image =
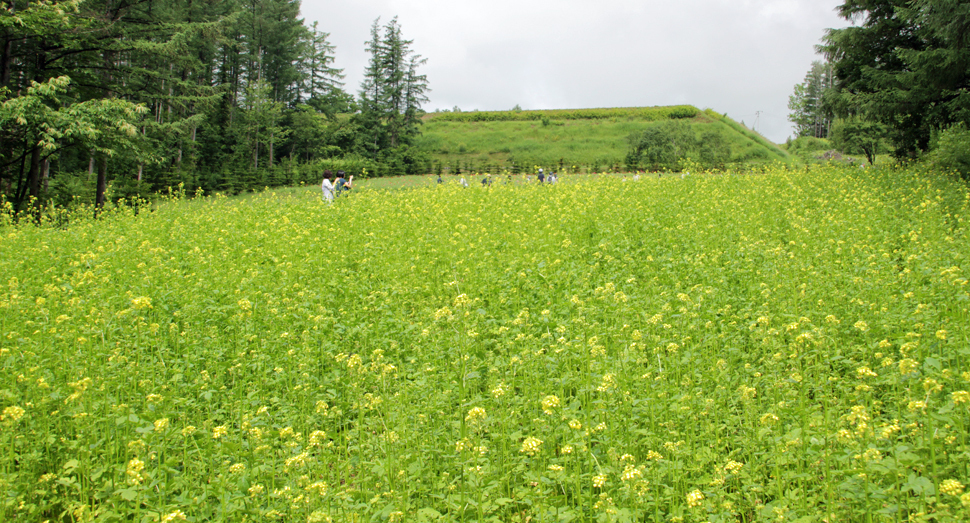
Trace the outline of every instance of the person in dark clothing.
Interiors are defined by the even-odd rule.
[[[337,179],[334,184],[334,187],[336,196],[340,196],[341,192],[352,190],[352,182],[353,178],[352,174],[349,180],[345,178],[346,174],[344,171],[341,170],[337,172]]]

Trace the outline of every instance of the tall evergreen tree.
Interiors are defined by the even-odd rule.
[[[355,117],[361,131],[360,148],[364,154],[374,159],[382,159],[393,165],[404,165],[404,170],[416,168],[414,158],[407,149],[419,133],[420,117],[423,113],[421,107],[427,100],[426,94],[429,89],[426,76],[418,73],[418,67],[427,62],[410,48],[414,41],[404,39],[399,22],[395,18],[381,28],[378,19],[373,23],[367,49],[371,56],[360,88],[360,111]]]
[[[18,203],[43,196],[47,176],[83,179],[76,172],[87,170],[96,203],[104,203],[109,181],[122,191],[150,190],[183,183],[190,187],[237,190],[274,182],[264,171],[277,169],[284,155],[294,161],[343,155],[360,144],[352,139],[356,127],[333,117],[354,107],[353,98],[342,90],[342,71],[333,67],[334,48],[315,24],[311,32],[299,17],[300,0],[151,0],[146,2],[123,0],[0,0],[0,196]],[[298,142],[291,138],[293,124],[320,138]],[[375,150],[382,150],[388,139],[382,138]],[[62,117],[74,114],[77,126]],[[300,107],[313,107],[313,115]]]
[[[348,98],[342,90],[344,74],[342,70],[333,67],[335,47],[328,42],[329,33],[319,31],[317,22],[314,22],[303,44],[303,59],[299,62],[303,80],[297,96],[297,102],[304,102],[317,111],[332,117],[339,112],[347,112],[349,108]]]
[[[860,115],[888,126],[897,157],[910,157],[927,148],[933,132],[957,123],[970,123],[970,4],[963,0],[847,0],[837,9],[842,17],[857,22],[852,27],[828,30],[820,48],[833,64],[840,94],[834,100],[834,110],[841,116]]]
[[[147,47],[153,42],[166,41],[171,46],[181,31],[153,18],[150,5],[109,0],[98,4],[76,1],[56,2],[18,5],[16,1],[11,2],[9,9],[0,10],[0,26],[5,30],[2,63],[4,86],[10,92],[23,94],[32,84],[54,86],[54,78],[69,79],[58,87],[56,96],[47,96],[45,105],[52,109],[69,111],[72,106],[96,106],[85,101],[108,100],[103,107],[144,102],[143,86],[148,82],[140,82],[138,77],[153,73],[156,86],[160,75],[171,75],[171,67],[167,73],[143,65]],[[5,126],[0,141],[0,150],[10,151],[8,157],[0,160],[0,177],[12,183],[18,157],[29,161],[20,162],[17,189],[7,190],[18,204],[28,197],[37,197],[41,163],[60,157],[66,148],[79,148],[92,154],[91,163],[99,167],[95,201],[100,205],[104,203],[109,157],[115,165],[122,161],[142,162],[144,155],[115,155],[114,149],[59,129],[46,129],[43,134],[53,139],[41,146],[38,131],[30,122],[42,118],[39,114],[25,115],[20,124]],[[108,127],[93,130],[92,135],[103,132],[110,135]],[[133,116],[141,111],[126,111]]]
[[[789,120],[795,124],[797,135],[824,138],[828,136],[833,116],[829,99],[834,93],[834,77],[831,66],[828,62],[815,61],[802,83],[795,86],[794,93],[790,96],[788,106],[790,111]]]

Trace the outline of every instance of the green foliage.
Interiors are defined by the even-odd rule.
[[[71,79],[65,76],[41,83],[33,82],[24,95],[5,100],[0,107],[0,127],[20,126],[28,129],[27,134],[32,137],[31,146],[38,146],[46,151],[54,152],[61,141],[74,141],[101,154],[114,155],[127,149],[137,154],[142,151],[138,144],[138,135],[136,125],[147,109],[124,100],[112,99],[98,99],[69,104],[74,93],[70,92]]]
[[[5,120],[0,127],[0,191],[19,208],[27,201],[64,200],[61,194],[44,194],[43,172],[52,180],[93,167],[99,202],[109,186],[159,189],[183,183],[209,191],[239,192],[294,180],[297,164],[354,152],[357,131],[337,114],[355,111],[352,98],[340,89],[341,71],[333,67],[334,47],[327,42],[327,33],[304,27],[296,0],[265,0],[185,3],[169,0],[134,2],[111,0],[100,3],[55,0],[41,3],[14,2],[0,10],[0,102],[5,103]],[[326,119],[310,118],[300,106],[309,107]],[[57,92],[41,92],[49,86]]]
[[[624,164],[629,147],[629,135],[641,133],[645,128],[664,122],[653,119],[656,114],[665,113],[654,108],[646,108],[652,116],[643,120],[628,118],[595,118],[591,119],[559,118],[563,111],[535,112],[540,115],[547,113],[551,125],[541,126],[541,118],[519,121],[480,121],[458,122],[439,119],[440,113],[429,115],[422,136],[417,143],[446,166],[454,166],[458,160],[479,163],[483,160],[513,172],[530,169],[535,165],[558,168],[560,161],[567,172],[585,171],[597,172]],[[789,158],[785,152],[759,135],[710,110],[701,112],[692,107],[693,119],[679,118],[668,121],[688,122],[699,137],[708,132],[720,134],[731,156],[726,163],[785,161]],[[709,166],[720,165],[722,160],[710,157]],[[694,161],[705,164],[695,153]],[[669,115],[680,111],[667,111]],[[636,114],[632,109],[626,114]],[[603,110],[589,110],[595,113]]]
[[[534,111],[513,110],[509,111],[442,112],[438,113],[431,113],[425,116],[425,121],[448,122],[496,122],[517,121],[572,120],[607,120],[615,118],[642,121],[658,121],[670,119],[686,119],[693,118],[701,112],[693,106],[664,106],[662,107],[612,108],[606,109],[577,109]]]
[[[359,156],[348,155],[344,157],[318,160],[303,168],[308,174],[306,178],[307,183],[320,183],[322,179],[322,174],[324,170],[329,170],[334,173],[341,171],[345,171],[348,175],[352,174],[356,177],[362,179],[376,175],[378,167],[373,161]]]
[[[697,147],[698,156],[701,167],[708,169],[721,170],[725,169],[731,158],[731,151],[730,146],[723,134],[711,131],[707,131],[701,134]]]
[[[795,124],[797,137],[804,137],[827,138],[833,117],[831,103],[832,96],[835,94],[833,69],[831,63],[815,61],[802,84],[795,85],[794,92],[790,97],[788,107],[791,112],[788,120]]]
[[[789,141],[786,147],[787,152],[801,161],[808,163],[817,163],[823,160],[829,151],[833,151],[836,148],[830,140],[822,138],[817,138],[810,136],[801,136]]]
[[[817,138],[810,136],[801,136],[787,144],[787,151],[792,154],[802,156],[824,151],[832,150],[833,146],[830,140],[823,138]]]
[[[400,26],[395,18],[381,28],[377,19],[373,24],[368,49],[371,57],[361,86],[359,112],[351,118],[358,134],[355,152],[380,164],[375,171],[383,175],[415,174],[423,169],[424,174],[431,170],[430,159],[426,154],[415,149],[414,142],[420,134],[421,117],[424,113],[420,106],[427,101],[426,93],[428,89],[426,77],[418,73],[418,68],[427,61],[412,51],[412,40],[404,40]]]
[[[61,173],[49,181],[48,198],[50,203],[58,207],[69,208],[80,205],[93,205],[95,200],[94,189],[90,179],[90,175],[86,172],[78,172],[74,173]]]
[[[639,133],[631,135],[628,139],[630,146],[625,162],[628,169],[635,170],[642,168],[653,171],[680,171],[689,168],[723,170],[732,159],[731,146],[722,133],[709,128],[701,133],[699,138],[691,125],[681,121],[669,121],[663,123],[651,125]]]
[[[970,181],[970,130],[962,123],[950,127],[940,133],[932,151],[926,156],[931,166],[941,171],[958,173],[964,180]]]
[[[648,126],[640,132],[629,136],[628,141],[630,146],[625,161],[627,168],[631,170],[637,170],[643,168],[653,171],[679,171],[682,160],[693,155],[697,148],[697,139],[690,124],[677,121],[670,121]]]
[[[857,116],[886,125],[896,157],[914,158],[928,147],[932,129],[941,129],[956,123],[970,124],[970,36],[970,4],[960,0],[848,0],[837,9],[844,19],[857,21],[850,27],[829,30],[821,48],[833,63],[840,91],[833,101],[836,113],[842,117]]]
[[[363,184],[328,206],[317,187],[185,200],[181,190],[150,208],[108,207],[98,222],[80,210],[61,221],[14,225],[0,200],[0,341],[0,477],[4,481],[3,522],[88,521],[469,522],[813,522],[967,522],[970,383],[970,295],[965,264],[969,250],[967,185],[917,166],[902,169],[770,166],[753,176],[565,177],[554,187],[520,183],[464,188],[454,180],[392,193]]]
[[[871,166],[875,163],[875,156],[885,149],[882,144],[888,133],[886,126],[878,122],[870,121],[858,118],[839,119],[833,123],[831,133],[831,141],[834,147],[847,154],[864,154]]]
[[[150,153],[143,138],[137,131],[136,126],[147,109],[127,101],[112,98],[77,101],[77,91],[71,88],[71,79],[63,76],[42,83],[32,82],[24,94],[0,102],[0,129],[13,130],[13,134],[23,136],[23,143],[18,144],[22,160],[21,165],[21,183],[14,199],[19,210],[26,201],[42,204],[40,159],[55,154],[63,142],[73,143],[104,157],[123,153],[141,161],[157,161]],[[103,203],[105,186],[99,181],[97,203]],[[27,173],[22,172],[29,156],[29,167]]]

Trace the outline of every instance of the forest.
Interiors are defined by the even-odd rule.
[[[310,26],[301,19],[299,0],[108,0],[104,2],[57,0],[36,3],[23,0],[2,0],[0,10],[0,196],[18,211],[33,205],[62,205],[77,201],[102,206],[107,199],[141,196],[181,184],[186,188],[233,193],[261,187],[317,181],[319,170],[329,167],[380,174],[407,174],[424,169],[428,160],[411,148],[428,88],[427,80],[418,70],[425,60],[413,51],[396,18],[384,23],[375,19],[367,47],[371,59],[357,97],[345,91],[342,71],[333,67],[336,50],[316,21]]]
[[[813,63],[803,82],[796,85],[789,100],[790,120],[795,126],[797,137],[795,147],[790,149],[834,148],[853,154],[864,154],[871,165],[881,153],[902,162],[926,161],[938,170],[957,173],[970,181],[970,4],[962,0],[848,0],[835,10],[852,26],[828,30],[816,48],[823,59]]]
[[[395,18],[374,20],[365,47],[370,57],[361,85],[346,86],[325,26],[300,19],[300,0],[44,0],[0,0],[0,204],[16,214],[47,205],[93,204],[98,209],[107,201],[148,196],[179,186],[194,194],[235,193],[268,187],[318,182],[324,168],[380,177],[433,172],[454,159],[435,143],[439,136],[420,137],[429,84],[421,69],[426,63]],[[879,156],[905,162],[928,160],[938,169],[970,177],[970,3],[953,0],[881,0],[870,2],[846,1],[837,11],[854,26],[828,31],[817,48],[822,56],[790,97],[791,120],[799,137],[787,147],[797,161],[814,160],[818,150],[864,155],[870,164]],[[541,118],[536,111],[433,114],[438,123],[498,118]],[[643,128],[630,133],[627,158],[637,159]],[[499,155],[525,145],[506,135],[507,143],[491,148]],[[590,109],[560,112],[556,118],[594,114]],[[457,152],[466,166],[474,159],[457,144]]]

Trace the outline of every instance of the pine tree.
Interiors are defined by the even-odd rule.
[[[887,126],[897,157],[912,157],[928,147],[932,133],[958,123],[970,124],[970,32],[970,5],[964,0],[847,0],[837,9],[843,18],[856,21],[852,27],[829,30],[820,48],[832,62],[840,93],[834,99],[834,109],[839,116],[860,116]]]
[[[329,33],[318,31],[318,22],[314,22],[310,31],[303,44],[303,57],[300,61],[303,80],[297,96],[297,103],[304,102],[317,111],[325,114],[329,117],[333,117],[339,112],[346,112],[349,108],[347,96],[342,91],[344,75],[342,69],[333,68],[335,47],[328,42]]]
[[[829,133],[832,120],[832,112],[830,104],[827,98],[833,94],[834,82],[831,64],[819,61],[815,61],[802,83],[795,86],[794,92],[790,97],[788,106],[791,111],[789,119],[796,127],[797,136],[810,136],[818,138],[826,138]]]
[[[357,126],[362,130],[360,148],[364,154],[374,159],[389,159],[406,153],[399,148],[409,146],[419,131],[420,117],[423,113],[421,105],[427,101],[426,94],[428,90],[427,77],[418,73],[418,67],[427,62],[411,50],[412,40],[404,40],[400,26],[395,18],[382,28],[377,20],[373,23],[367,49],[371,55],[360,90],[360,111],[356,117]],[[388,162],[414,165],[414,161],[397,158]]]

